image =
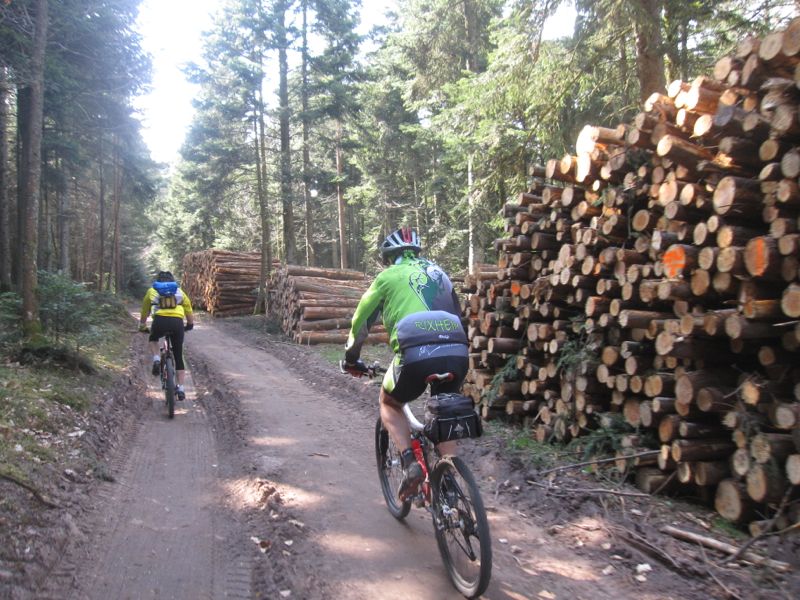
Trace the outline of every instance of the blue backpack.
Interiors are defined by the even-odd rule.
[[[166,309],[175,308],[183,300],[178,293],[178,284],[175,282],[163,282],[155,281],[152,286],[157,293],[157,297],[153,299],[153,304],[157,304],[159,309]]]

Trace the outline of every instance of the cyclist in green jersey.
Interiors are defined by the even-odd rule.
[[[158,344],[159,339],[169,333],[172,338],[172,344],[175,363],[177,383],[176,393],[178,401],[183,401],[185,397],[184,385],[185,371],[183,352],[184,331],[190,331],[193,327],[193,309],[189,298],[178,285],[170,271],[160,271],[152,285],[147,291],[142,300],[139,331],[148,332],[146,325],[147,318],[152,311],[153,318],[149,333],[149,348],[153,356],[152,375],[157,376],[160,372],[160,356]],[[187,320],[184,327],[184,316]]]
[[[389,235],[380,246],[383,263],[389,266],[378,275],[361,299],[355,311],[342,365],[343,370],[355,376],[362,376],[367,367],[359,358],[361,349],[370,328],[380,314],[390,337],[389,344],[396,355],[383,380],[380,393],[380,414],[383,423],[401,454],[404,476],[399,489],[401,500],[411,496],[424,477],[422,468],[416,460],[410,445],[410,430],[402,409],[403,404],[412,401],[425,391],[428,376],[436,374],[452,373],[450,380],[436,384],[436,393],[458,392],[468,369],[468,340],[460,319],[460,303],[448,275],[436,264],[419,256],[421,248],[417,233],[409,228],[400,228]],[[442,454],[453,454],[456,442],[444,442],[438,446]]]

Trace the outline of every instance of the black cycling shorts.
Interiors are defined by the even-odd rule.
[[[459,392],[468,369],[468,348],[465,344],[431,344],[409,348],[396,358],[383,380],[383,389],[396,401],[406,403],[418,398],[425,390],[428,384],[425,379],[433,374],[453,373],[454,379],[450,381],[431,383],[431,394]]]
[[[149,341],[153,342],[157,341],[168,333],[171,333],[173,353],[175,360],[175,366],[176,370],[185,370],[183,358],[184,322],[182,318],[178,317],[157,316],[153,317],[150,332]]]

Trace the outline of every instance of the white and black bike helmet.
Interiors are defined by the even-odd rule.
[[[389,264],[402,252],[409,250],[419,253],[421,250],[420,240],[416,232],[409,227],[403,227],[398,229],[385,238],[380,248],[382,259],[384,264]]]

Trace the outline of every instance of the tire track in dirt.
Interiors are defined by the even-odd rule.
[[[118,481],[100,485],[96,509],[82,523],[88,541],[56,571],[48,598],[300,598],[304,600],[351,599],[434,599],[461,598],[448,581],[437,549],[429,514],[415,508],[402,524],[390,516],[384,505],[375,471],[373,442],[377,385],[345,378],[308,349],[276,342],[265,348],[229,324],[203,318],[189,338],[188,354],[196,385],[186,387],[190,399],[169,422],[155,379],[140,368],[149,385],[146,411],[108,461]],[[497,473],[481,454],[485,439],[464,448],[464,456],[477,475],[490,516],[495,573],[484,599],[519,600],[543,597],[599,600],[637,597],[641,600],[676,598],[669,590],[643,590],[622,578],[599,576],[602,566],[579,556],[535,525],[532,514],[524,517],[497,500]],[[588,532],[597,532],[597,524],[582,520],[576,524]],[[266,551],[260,553],[254,541],[260,541]]]
[[[317,390],[294,376],[279,359],[265,352],[256,350],[237,340],[214,322],[205,322],[194,330],[193,353],[217,368],[235,392],[248,425],[245,434],[249,457],[255,469],[253,475],[271,481],[278,489],[286,510],[304,525],[305,534],[297,539],[274,538],[270,541],[291,555],[284,560],[296,577],[285,582],[294,597],[307,598],[309,591],[303,580],[313,573],[324,588],[313,595],[325,598],[460,598],[447,579],[437,549],[428,513],[415,509],[404,524],[398,523],[384,508],[374,468],[373,429],[377,411],[368,416],[335,400],[335,390]]]
[[[85,523],[87,542],[79,545],[75,555],[66,558],[55,573],[47,595],[53,598],[243,598],[251,598],[252,564],[236,550],[230,540],[238,540],[236,519],[225,507],[217,473],[219,464],[214,437],[204,408],[193,400],[195,394],[187,376],[187,400],[177,405],[174,420],[168,420],[161,390],[156,379],[148,375],[147,396],[138,400],[149,404],[139,421],[116,451],[110,462],[117,481],[99,486],[93,512]]]
[[[237,414],[243,419],[241,457],[252,464],[252,477],[267,479],[280,493],[285,514],[305,523],[304,535],[291,536],[291,528],[272,528],[273,553],[263,558],[262,565],[277,563],[281,572],[288,573],[281,588],[294,598],[403,599],[413,598],[428,599],[461,598],[449,582],[437,549],[429,514],[415,508],[402,524],[390,516],[384,505],[375,470],[373,440],[377,406],[377,386],[341,376],[307,349],[259,338],[230,322],[202,319],[192,351],[216,371],[218,384],[238,400]],[[494,565],[493,580],[483,598],[497,600],[521,600],[541,597],[604,600],[637,597],[641,600],[675,598],[668,592],[637,590],[622,578],[602,577],[602,567],[574,554],[571,548],[556,543],[533,519],[499,503],[490,486],[495,487],[494,472],[478,468],[482,460],[470,465],[479,473],[492,531]],[[278,555],[273,550],[288,539],[293,545]],[[465,448],[468,464],[481,453]],[[317,578],[319,588],[312,587],[307,578]]]

